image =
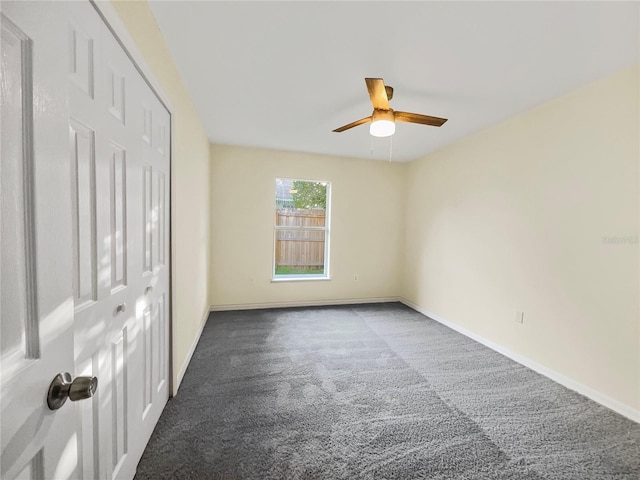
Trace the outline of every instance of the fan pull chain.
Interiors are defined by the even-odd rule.
[[[392,160],[393,142],[393,136],[394,135],[390,136],[390,140],[389,157],[389,162],[393,161]]]

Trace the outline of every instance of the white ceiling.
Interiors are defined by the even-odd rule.
[[[212,142],[365,158],[388,159],[391,148],[393,161],[410,161],[615,71],[640,61],[640,2],[388,2],[157,1],[149,2]],[[448,122],[439,128],[400,122],[392,139],[374,139],[368,133],[368,124],[337,134],[330,130],[372,114],[364,77],[381,77],[396,90],[391,105],[393,109],[449,118]]]

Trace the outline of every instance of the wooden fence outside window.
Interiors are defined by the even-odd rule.
[[[281,228],[276,230],[276,240],[275,253],[276,267],[294,267],[302,269],[322,268],[324,264],[325,242],[325,231],[308,227],[324,227],[326,219],[325,210],[313,209],[281,208],[276,211],[276,225],[280,227],[293,227],[289,229]]]

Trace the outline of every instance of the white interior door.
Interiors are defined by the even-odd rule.
[[[98,377],[99,386],[94,397],[50,413],[40,404],[33,409],[49,416],[65,416],[70,430],[68,476],[79,478],[133,478],[135,468],[168,397],[168,359],[169,143],[169,115],[89,2],[55,2],[50,8],[57,15],[48,19],[38,3],[3,3],[7,26],[41,18],[44,34],[55,38],[57,48],[48,55],[58,65],[46,75],[57,78],[61,108],[57,122],[65,125],[64,144],[57,140],[65,163],[54,166],[61,182],[46,185],[60,206],[52,211],[53,219],[65,217],[55,228],[38,229],[37,243],[49,243],[62,231],[57,247],[65,249],[66,257],[57,255],[56,269],[66,271],[66,275],[53,275],[63,292],[68,317],[63,350],[71,364],[51,368],[71,372],[76,376]],[[5,249],[3,229],[3,334],[5,329],[4,257],[14,256],[12,243]],[[40,57],[41,42],[33,42],[34,57]],[[3,102],[3,118],[16,116]],[[12,320],[6,328],[19,331]],[[10,165],[15,155],[9,151],[7,161]],[[24,395],[17,383],[16,398]],[[24,438],[34,433],[23,429]],[[14,429],[21,429],[19,419]],[[5,452],[3,424],[3,459]],[[36,184],[36,196],[41,194]]]

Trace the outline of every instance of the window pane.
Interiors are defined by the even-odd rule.
[[[276,212],[276,226],[299,227],[325,227],[325,210],[315,209],[279,208]]]
[[[326,201],[327,183],[323,182],[299,180],[285,179],[280,178],[276,180],[276,208],[317,209],[326,210]]]
[[[275,276],[286,275],[326,275],[325,254],[327,206],[327,182],[286,179],[276,179],[275,238]]]
[[[276,262],[275,275],[320,275],[324,274],[325,231],[321,230],[295,229],[278,229],[276,232]]]

